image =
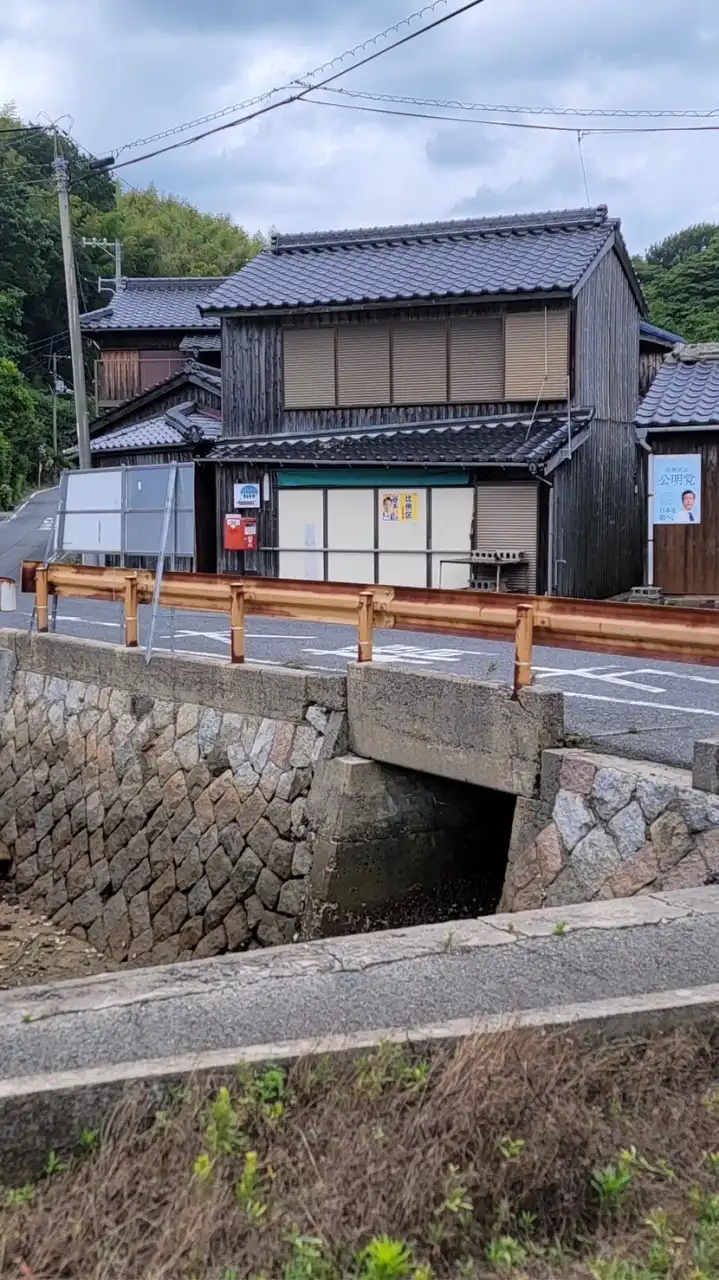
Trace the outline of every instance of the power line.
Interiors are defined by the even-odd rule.
[[[524,106],[504,104],[470,103],[455,99],[445,100],[441,99],[365,91],[343,87],[326,88],[326,93],[379,102],[468,111],[479,111],[501,114],[534,115],[558,117],[601,118],[649,118],[653,119],[670,118],[685,118],[710,119],[719,117],[719,108],[703,110],[694,109],[604,108],[603,107],[583,108],[542,106]]]
[[[350,66],[343,68],[327,77],[317,85],[301,88],[300,92],[285,97],[276,102],[270,103],[236,120],[219,125],[183,140],[176,142],[113,166],[115,170],[126,167],[182,147],[188,146],[209,136],[238,126],[287,104],[304,99],[311,91],[322,88],[351,71],[369,63],[389,52],[432,30],[481,4],[485,0],[468,0],[465,4],[448,14],[443,15],[427,25],[404,36],[381,49],[375,50]]]
[[[148,136],[136,139],[113,149],[113,154],[117,156],[124,151],[151,144],[212,122],[246,109],[266,100],[300,82],[299,80],[293,80],[247,99]],[[300,80],[306,81],[324,73],[349,58],[353,58],[373,45],[414,22],[422,19],[427,13],[434,12],[442,4],[447,4],[450,0],[432,0],[432,2],[357,45],[344,51],[332,60],[304,73]]]
[[[312,104],[338,110],[347,110],[415,119],[436,120],[503,128],[531,130],[571,134],[577,134],[576,126],[489,119],[477,119],[466,115],[460,116],[420,111],[407,111],[395,108],[335,102],[304,96],[301,100],[306,104]],[[719,132],[719,122],[715,124],[696,125],[634,126],[607,128],[588,128],[582,130],[583,135],[621,135],[654,133]]]

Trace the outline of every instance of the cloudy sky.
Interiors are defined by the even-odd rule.
[[[0,102],[11,99],[25,118],[69,116],[79,142],[99,155],[299,77],[419,7],[423,0],[195,0],[24,0],[0,7]],[[250,229],[302,230],[574,206],[587,202],[576,133],[542,132],[486,124],[403,118],[296,102],[252,123],[121,171],[127,181],[183,195],[205,210],[228,213]],[[718,107],[719,0],[684,0],[680,11],[675,0],[485,0],[471,11],[340,79],[336,85],[349,89],[495,104],[678,109]],[[620,216],[632,252],[695,221],[719,221],[719,132],[587,136],[582,143],[590,199]],[[459,7],[462,0],[451,0],[423,21]],[[140,155],[140,148],[121,152],[124,160]]]

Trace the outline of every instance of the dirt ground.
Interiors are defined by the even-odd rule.
[[[113,961],[97,952],[91,945],[60,930],[42,918],[7,900],[0,900],[0,991],[10,987],[42,984],[91,975],[117,968]]]

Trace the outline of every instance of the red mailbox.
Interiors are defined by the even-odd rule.
[[[258,546],[257,525],[257,516],[243,516],[227,514],[225,518],[225,527],[224,546],[225,550],[238,551],[256,551]]]

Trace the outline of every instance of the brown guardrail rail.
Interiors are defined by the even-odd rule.
[[[231,629],[230,657],[233,662],[245,661],[244,619],[246,614],[358,626],[358,661],[371,661],[374,628],[470,636],[515,642],[514,693],[531,682],[532,645],[589,650],[607,654],[719,665],[719,615],[705,610],[607,601],[603,602],[528,595],[477,595],[466,590],[421,589],[378,585],[168,572],[163,576],[159,601],[164,607],[229,614]],[[48,630],[48,597],[96,599],[123,602],[125,611],[125,644],[132,647],[138,644],[137,607],[152,602],[155,572],[25,561],[22,566],[22,591],[36,594],[38,631]]]

